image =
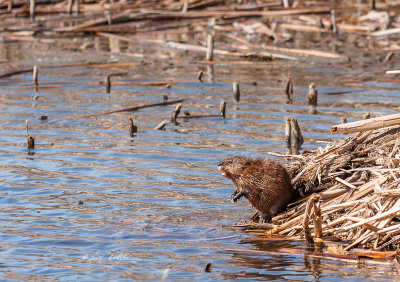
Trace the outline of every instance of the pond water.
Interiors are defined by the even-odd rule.
[[[311,150],[344,135],[330,135],[330,127],[346,116],[349,122],[359,119],[369,111],[374,116],[396,113],[400,105],[399,92],[400,82],[385,75],[386,65],[375,65],[373,69],[359,62],[315,62],[289,63],[280,61],[239,63],[218,61],[207,66],[200,57],[187,61],[177,57],[139,59],[113,53],[51,49],[36,43],[3,42],[0,57],[3,72],[39,65],[39,89],[34,90],[31,71],[0,79],[0,161],[0,197],[1,279],[34,280],[165,280],[178,281],[199,280],[276,280],[305,281],[309,280],[338,281],[348,278],[354,281],[378,281],[400,279],[392,264],[353,263],[313,258],[306,255],[285,253],[282,249],[302,249],[305,243],[281,240],[263,241],[262,236],[232,228],[235,223],[249,219],[254,212],[249,203],[243,200],[234,205],[229,201],[234,186],[229,180],[221,176],[217,169],[218,162],[228,156],[239,155],[271,157],[268,152],[285,153],[283,117],[290,116],[298,119],[305,141],[303,149]],[[178,119],[179,125],[168,124],[165,130],[153,130],[155,126],[171,116],[174,104],[143,108],[136,111],[102,114],[107,111],[163,102],[164,94],[171,101],[184,99],[182,111],[187,110],[193,115],[211,115],[203,118]],[[305,96],[310,82],[315,82],[319,92],[318,114],[309,114]],[[287,104],[283,88],[289,71],[294,83],[294,103]],[[26,145],[25,120],[29,120],[29,133],[36,139],[36,148],[29,153]],[[112,77],[111,93],[107,94],[102,83],[106,74],[128,72],[123,76]],[[236,105],[232,99],[232,83],[235,79],[240,82],[241,100]],[[227,100],[227,118],[218,117],[220,99]],[[129,120],[131,116],[139,131],[131,138],[129,134]],[[196,80],[198,70],[203,70],[203,82]],[[138,82],[170,82],[169,86]],[[203,271],[207,263],[213,263],[211,272]],[[47,122],[37,119],[43,115],[48,115]]]

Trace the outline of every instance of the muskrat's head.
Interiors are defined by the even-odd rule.
[[[219,163],[218,166],[219,171],[221,171],[222,175],[234,181],[240,177],[242,173],[251,163],[251,159],[241,156],[234,156],[236,157],[231,157],[224,160]]]

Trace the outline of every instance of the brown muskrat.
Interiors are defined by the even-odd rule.
[[[269,222],[273,216],[285,209],[290,201],[294,199],[295,192],[291,183],[291,178],[284,166],[274,161],[263,158],[252,158],[241,156],[226,158],[218,164],[218,168],[222,173],[222,175],[232,180],[236,186],[236,190],[231,196],[231,201],[234,203],[243,196],[248,199],[251,204],[256,208],[259,213],[261,222]]]

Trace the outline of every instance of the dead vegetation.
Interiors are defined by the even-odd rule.
[[[400,191],[399,187],[400,181],[399,167],[400,159],[400,126],[356,133],[342,140],[310,152],[305,152],[300,156],[292,157],[292,162],[288,165],[288,169],[293,178],[294,185],[300,192],[312,193],[295,203],[284,213],[278,215],[272,219],[272,225],[265,226],[270,230],[266,231],[266,236],[281,235],[294,239],[304,239],[311,245],[325,241],[340,240],[343,244],[340,252],[349,251],[356,247],[379,251],[395,251],[399,248],[400,240]],[[260,229],[262,225],[253,226],[249,223],[249,227]]]

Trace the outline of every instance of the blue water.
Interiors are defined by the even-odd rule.
[[[280,75],[268,68],[255,70],[242,65],[214,65],[214,80],[196,81],[197,68],[186,64],[177,69],[162,69],[169,61],[146,65],[133,61],[131,68],[114,66],[113,70],[84,65],[71,68],[40,68],[39,90],[33,91],[30,74],[22,74],[0,80],[5,83],[0,89],[0,239],[0,280],[68,280],[91,281],[100,279],[127,280],[213,281],[217,280],[340,281],[346,278],[356,281],[378,281],[399,279],[397,272],[392,264],[352,263],[310,257],[306,255],[284,253],[281,248],[302,249],[303,242],[253,240],[260,235],[240,231],[231,227],[236,223],[250,218],[254,210],[245,200],[233,206],[228,198],[234,189],[232,183],[220,175],[216,168],[217,162],[230,155],[266,156],[269,151],[285,153],[283,117],[292,116],[298,118],[305,140],[304,149],[314,149],[321,145],[315,141],[330,141],[344,136],[330,136],[330,128],[344,116],[350,121],[359,119],[369,111],[373,116],[397,112],[400,102],[398,90],[400,83],[385,84],[385,89],[380,89],[380,83],[341,85],[340,81],[348,80],[357,74],[352,70],[337,66],[310,68],[293,65],[294,104],[286,104],[283,89],[287,68]],[[188,109],[192,115],[218,115],[220,99],[227,99],[227,118],[211,117],[183,120],[177,125],[168,124],[163,132],[152,129],[161,121],[170,117],[175,105],[153,107],[131,112],[85,116],[115,109],[162,102],[163,94],[168,94],[169,100],[184,99],[182,111]],[[128,75],[114,81],[163,81],[173,77],[178,83],[171,86],[115,85],[109,95],[100,83],[107,73],[127,71]],[[319,94],[318,115],[307,114],[305,92],[312,81],[329,92]],[[240,80],[242,96],[239,105],[232,101],[231,84],[233,80]],[[36,138],[36,148],[29,153],[26,147],[25,119],[29,120],[29,133]],[[133,138],[129,137],[128,123],[131,116],[138,127],[138,132]],[[212,263],[212,272],[204,272],[206,263]],[[48,121],[39,121],[38,116],[48,114]]]

